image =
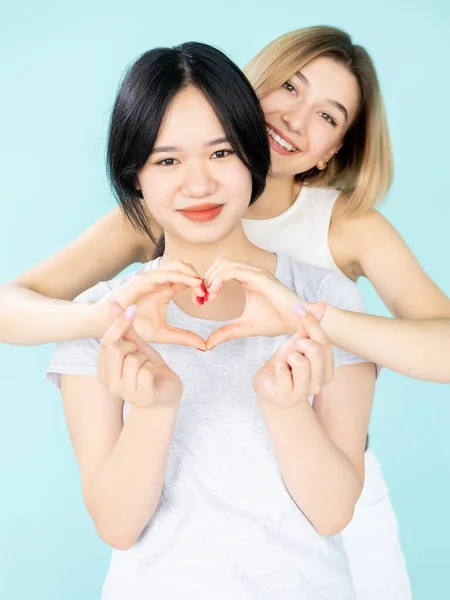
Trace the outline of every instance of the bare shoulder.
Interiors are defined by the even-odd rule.
[[[110,232],[117,234],[116,241],[117,239],[133,251],[133,261],[142,263],[147,262],[153,258],[153,254],[155,247],[154,242],[142,231],[132,224],[119,207],[116,207],[103,217],[105,221],[104,226],[109,226]],[[162,232],[161,227],[153,219],[149,222],[154,239],[158,240]],[[100,226],[102,219],[97,224]]]
[[[358,216],[346,216],[344,209],[346,197],[338,199],[331,222],[329,236],[329,247],[336,263],[344,273],[353,279],[364,276],[371,282],[380,297],[393,315],[408,319],[423,319],[448,317],[449,301],[446,295],[427,274],[421,266],[411,249],[396,229],[379,211],[372,209]]]
[[[337,265],[347,276],[354,280],[361,276],[365,275],[363,267],[363,257],[368,251],[379,249],[381,240],[386,241],[394,236],[399,240],[401,239],[398,233],[389,221],[376,209],[370,209],[365,213],[357,215],[348,215],[345,210],[348,196],[343,192],[336,202],[332,214],[328,240],[331,253]]]

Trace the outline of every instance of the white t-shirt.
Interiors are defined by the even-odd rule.
[[[154,345],[166,362],[180,377],[183,383],[183,395],[170,449],[163,489],[157,509],[136,544],[127,551],[114,551],[102,595],[105,600],[355,600],[347,558],[340,535],[324,537],[317,532],[291,498],[282,480],[272,443],[253,391],[252,377],[289,336],[274,337],[256,337],[231,340],[206,353],[182,346],[170,345]],[[275,276],[306,300],[314,302],[320,299],[349,310],[364,311],[362,299],[355,285],[339,273],[299,263],[286,255],[279,255]],[[61,373],[95,376],[100,339],[82,339],[57,344],[47,375],[58,386]],[[221,323],[190,317],[172,302],[168,306],[168,324],[194,331],[206,339]],[[122,279],[100,284],[83,294],[81,299],[97,300],[134,275],[128,275]],[[335,367],[360,362],[359,358],[334,347]],[[138,272],[157,267],[157,260],[141,267]]]

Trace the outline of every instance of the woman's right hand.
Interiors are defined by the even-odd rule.
[[[89,309],[94,322],[96,332],[95,337],[102,337],[109,326],[110,320],[110,306],[113,301],[123,308],[133,305],[137,305],[137,312],[134,322],[134,328],[142,340],[150,343],[179,344],[196,348],[202,350],[206,350],[206,342],[199,336],[193,332],[169,326],[166,321],[166,313],[168,305],[174,296],[190,288],[193,302],[199,297],[203,297],[206,293],[202,287],[202,280],[191,265],[179,261],[175,261],[163,267],[133,277],[121,286],[97,302],[92,304]]]
[[[124,311],[117,303],[111,303],[110,308],[110,314],[113,321],[102,340],[99,353],[97,377],[100,383],[106,386],[113,395],[141,409],[147,408],[159,405],[176,405],[180,402],[183,388],[181,380],[168,366],[157,351],[142,340],[136,332],[133,326],[133,321],[136,309],[133,305]]]
[[[224,282],[235,281],[241,285],[246,293],[246,302],[243,314],[237,319],[215,330],[207,340],[207,349],[209,350],[224,342],[235,338],[257,336],[276,336],[288,334],[292,335],[298,330],[298,311],[305,315],[308,309],[320,322],[326,309],[326,304],[322,302],[312,304],[304,301],[266,269],[258,266],[237,261],[232,261],[218,258],[205,275],[205,284],[208,295],[208,301],[213,302],[220,288]]]

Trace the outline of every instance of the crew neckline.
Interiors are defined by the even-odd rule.
[[[213,326],[218,327],[232,323],[239,318],[223,321],[208,319],[204,319],[190,315],[187,313],[176,304],[174,300],[171,300],[168,306],[168,313],[170,312],[175,318],[178,317],[184,319],[188,319],[199,325],[208,326],[215,325]],[[283,266],[283,264],[287,256],[281,253],[273,252],[273,253],[277,258],[277,264],[273,275],[278,279]],[[158,257],[153,263],[155,268],[158,268],[160,263],[161,257]]]

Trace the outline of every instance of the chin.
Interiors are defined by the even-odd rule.
[[[203,228],[203,230],[193,231],[187,232],[185,229],[180,237],[185,243],[191,244],[196,246],[201,245],[211,245],[219,242],[228,235],[229,231],[225,232],[220,228],[217,227],[208,229]]]
[[[303,165],[293,164],[287,156],[288,161],[278,155],[276,159],[272,159],[272,165],[270,175],[275,177],[279,176],[290,177],[295,175],[306,170]]]

